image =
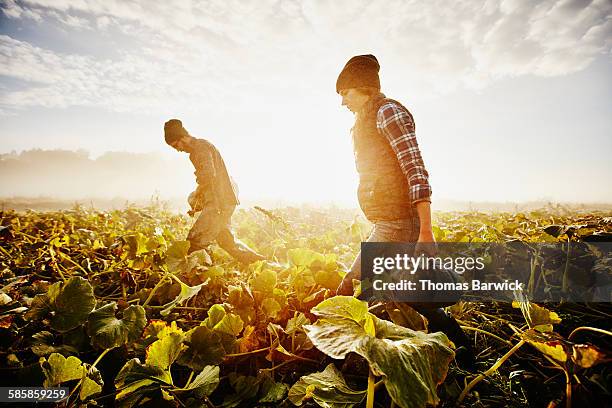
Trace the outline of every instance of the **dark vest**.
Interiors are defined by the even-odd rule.
[[[411,115],[406,108],[398,102],[381,96],[375,96],[368,103],[364,110],[363,116],[357,120],[352,130],[353,145],[356,165],[359,176],[358,198],[361,208],[368,220],[372,222],[405,219],[418,219],[415,208],[411,204],[409,196],[409,186],[407,180],[400,167],[397,157],[391,147],[387,138],[378,131],[376,124],[377,112],[384,103],[394,102]]]

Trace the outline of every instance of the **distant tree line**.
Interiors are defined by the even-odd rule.
[[[192,187],[193,179],[192,170],[187,159],[168,160],[155,153],[107,152],[93,160],[87,151],[53,150],[32,149],[20,153],[0,154],[0,197],[49,197],[67,199],[78,199],[91,197],[106,198],[120,197],[130,199],[145,199],[154,195],[165,197],[175,197],[189,192]]]

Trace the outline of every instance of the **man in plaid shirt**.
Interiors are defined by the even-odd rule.
[[[360,205],[365,215],[375,226],[368,240],[372,242],[417,242],[417,251],[431,255],[435,254],[435,241],[432,230],[430,205],[432,190],[428,180],[429,175],[424,164],[415,135],[415,124],[411,113],[399,102],[385,97],[380,91],[380,82],[378,77],[379,63],[373,55],[360,55],[350,59],[338,77],[336,90],[342,97],[342,104],[355,114],[356,120],[352,132],[356,165],[359,175],[359,185],[358,196]],[[339,288],[339,293],[352,294],[352,279],[360,279],[360,257],[358,257]]]
[[[387,98],[380,92],[379,63],[374,55],[358,55],[349,60],[337,78],[336,91],[342,96],[342,104],[355,114],[355,124],[352,129],[352,135],[356,166],[359,174],[359,186],[358,193],[359,203],[367,219],[374,225],[367,242],[416,242],[415,255],[423,253],[431,257],[437,253],[432,229],[430,203],[432,190],[428,180],[429,176],[424,164],[415,135],[415,125],[412,115],[400,102]],[[469,340],[456,321],[437,305],[411,303],[413,307],[428,319],[430,331],[443,331],[459,347],[464,348],[456,354],[462,365],[469,366],[473,363],[473,354]],[[361,278],[361,258],[359,254],[336,292],[341,295],[353,295],[352,280]]]

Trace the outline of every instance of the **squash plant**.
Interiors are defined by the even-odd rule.
[[[374,378],[381,376],[389,395],[396,404],[404,408],[422,407],[426,404],[436,404],[439,400],[436,389],[446,376],[449,365],[454,356],[451,343],[443,333],[424,333],[399,326],[391,322],[380,319],[368,312],[367,303],[350,296],[337,296],[322,302],[310,311],[319,318],[314,324],[303,326],[315,347],[332,358],[342,359],[352,352],[359,354],[368,361],[370,369],[366,407],[372,407],[374,400]]]

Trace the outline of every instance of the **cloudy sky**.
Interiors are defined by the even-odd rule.
[[[612,159],[612,4],[611,0],[577,1],[492,0],[488,1],[290,1],[246,1],[0,0],[0,153],[33,149],[86,149],[94,158],[108,151],[158,152],[175,164],[180,157],[188,167],[187,157],[171,150],[163,143],[163,122],[177,116],[192,134],[211,140],[221,150],[246,199],[282,198],[295,201],[333,201],[356,205],[356,179],[349,133],[353,114],[342,108],[334,87],[337,75],[347,59],[356,54],[374,53],[380,61],[383,92],[403,102],[415,116],[418,137],[436,199],[511,201],[546,199],[561,201],[612,202]]]

